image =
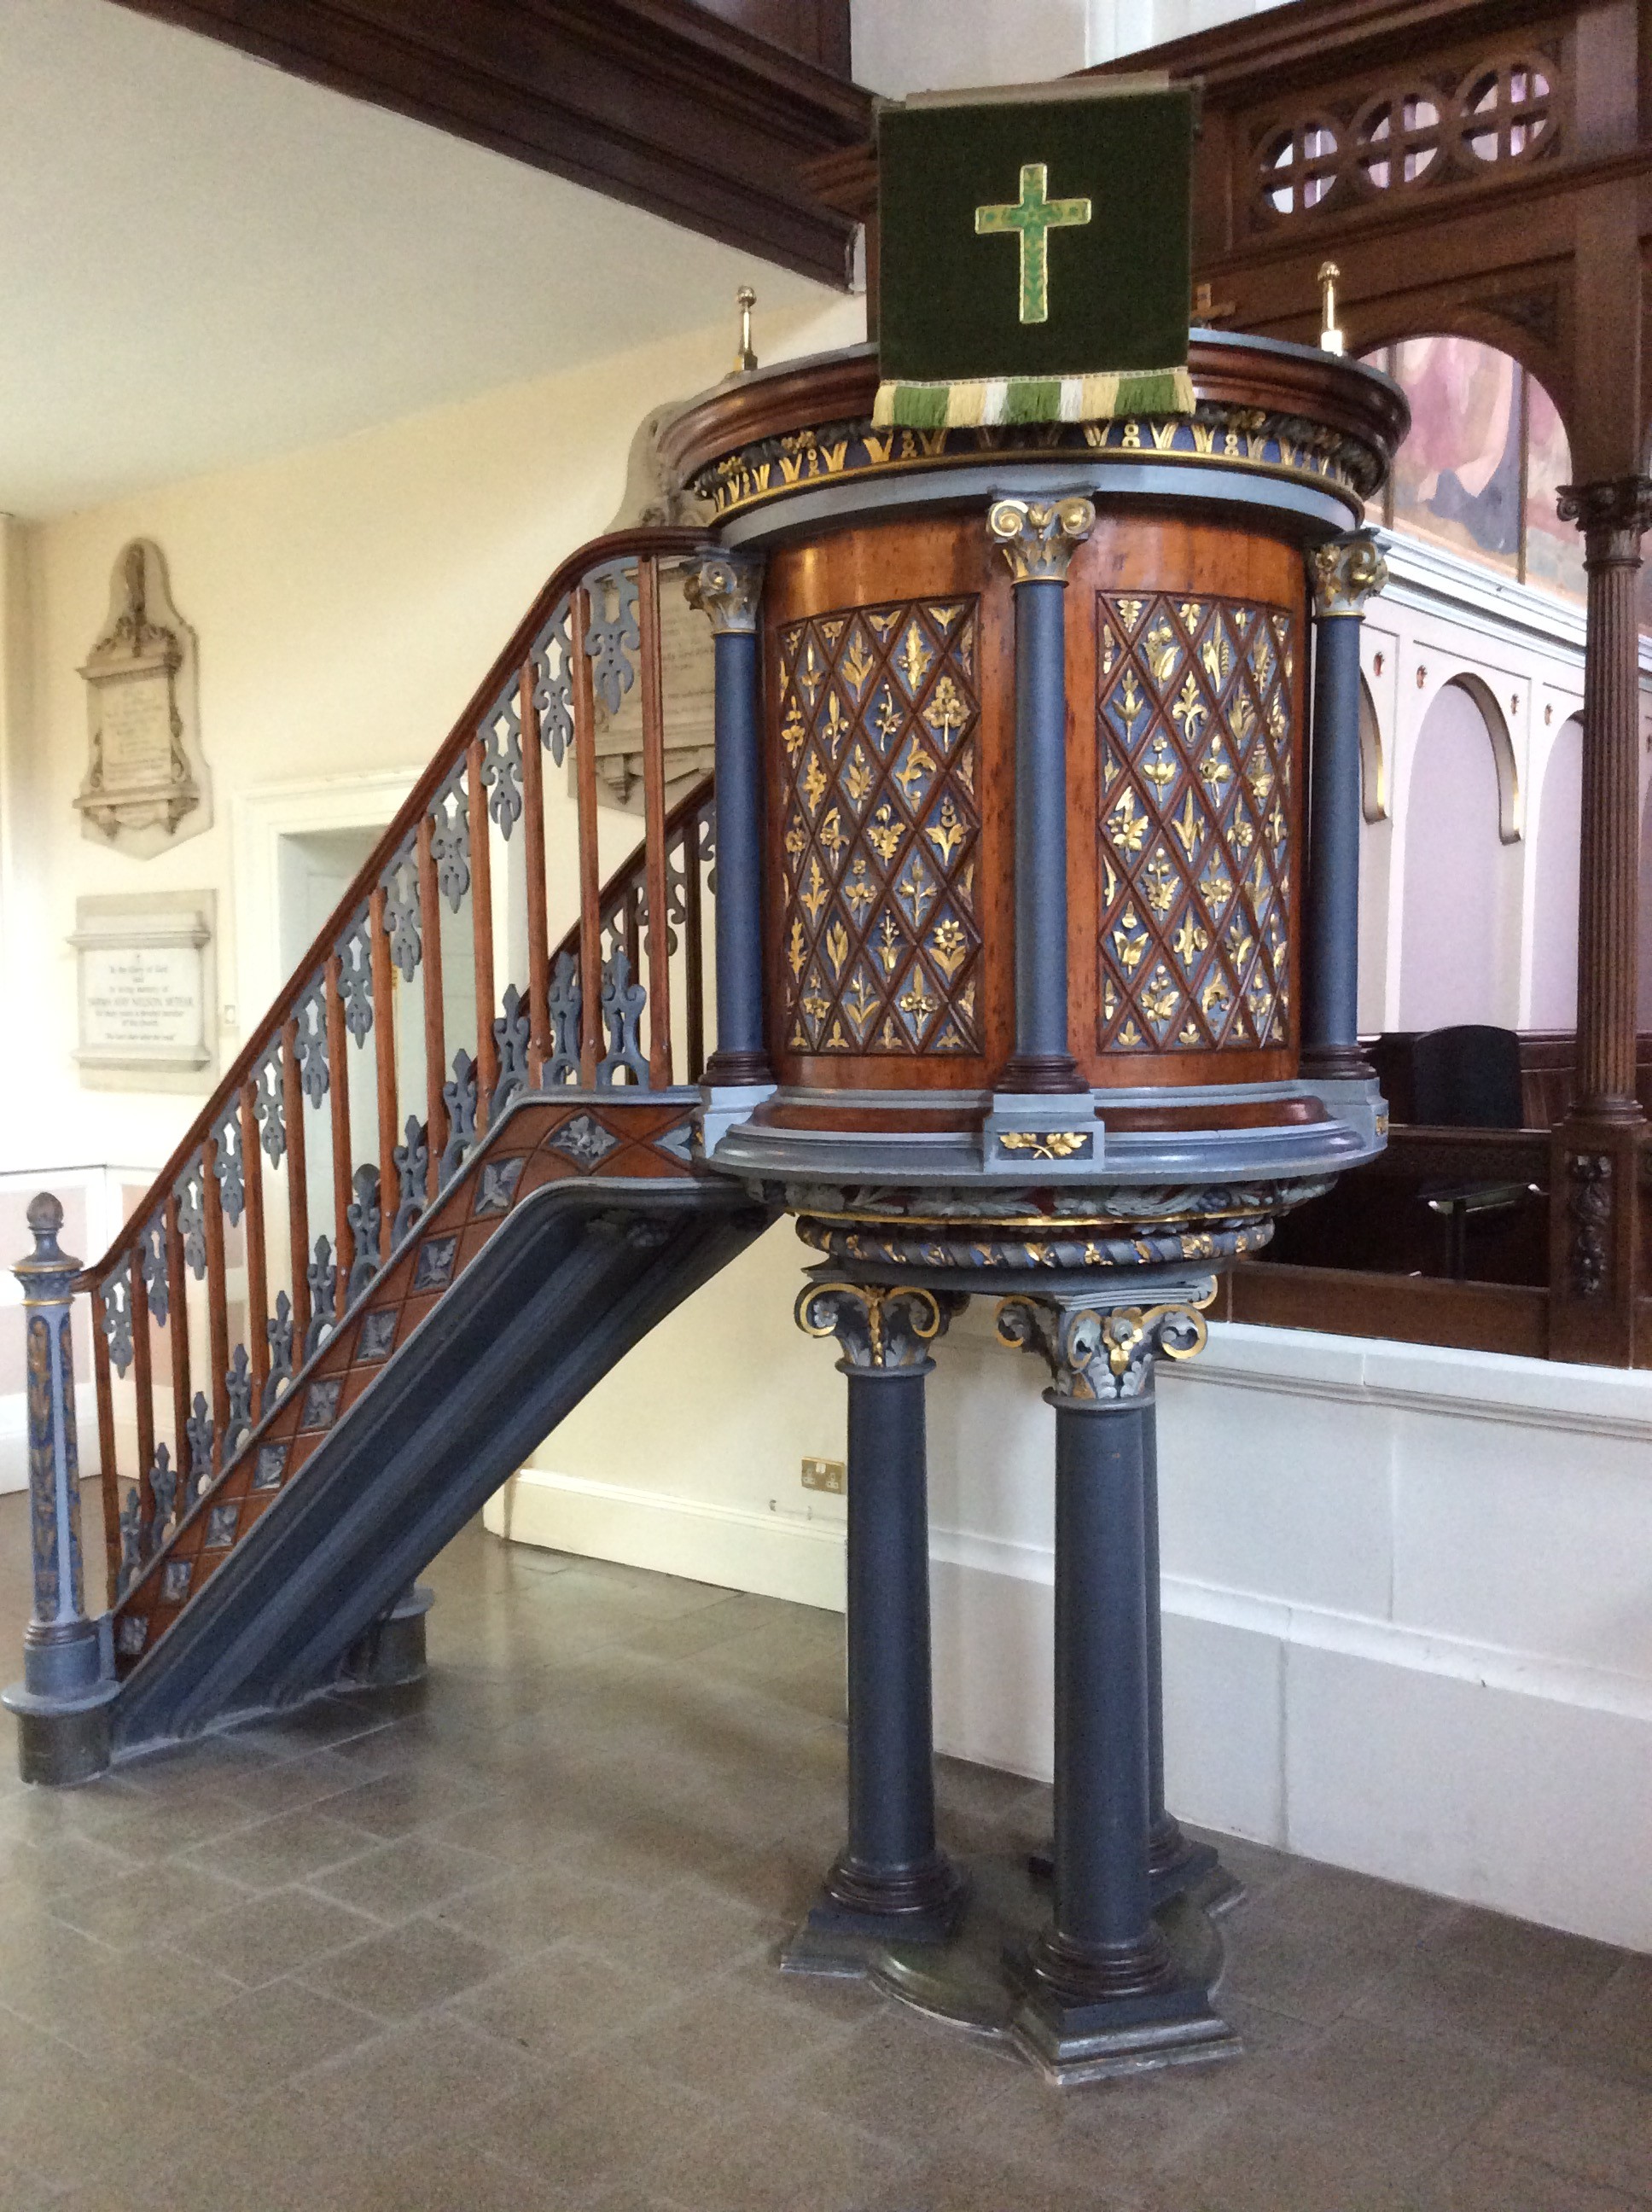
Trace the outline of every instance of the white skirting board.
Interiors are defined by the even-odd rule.
[[[1161,1422],[1167,1771],[1172,1807],[1188,1820],[1589,1936],[1652,1951],[1652,1889],[1644,1878],[1652,1819],[1652,1376],[1292,1332],[1224,1327],[1200,1360],[1163,1376]],[[999,1352],[972,1311],[942,1346],[930,1397],[937,1747],[1037,1778],[1051,1772],[1051,1427],[1033,1366]],[[842,1605],[841,1527],[530,1469],[489,1506],[489,1526],[526,1540],[821,1606]]]

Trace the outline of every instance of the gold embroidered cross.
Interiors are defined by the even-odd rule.
[[[1090,198],[1048,199],[1048,168],[1044,163],[1030,163],[1021,166],[1019,202],[979,206],[974,212],[977,235],[1017,234],[1019,248],[1019,319],[1023,325],[1048,321],[1048,234],[1053,228],[1088,225],[1093,217]]]

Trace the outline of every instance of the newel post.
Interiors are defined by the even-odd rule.
[[[714,635],[716,895],[715,916],[717,1045],[705,1069],[707,1153],[729,1123],[750,1112],[752,1091],[773,1086],[764,1038],[762,910],[761,644],[759,618],[762,563],[738,551],[715,550],[701,555],[685,574],[685,597],[709,618]]]
[[[24,1295],[33,1603],[24,1638],[24,1680],[3,1692],[3,1702],[18,1718],[20,1771],[26,1781],[60,1784],[84,1780],[106,1769],[109,1760],[109,1704],[115,1693],[99,1625],[84,1613],[71,1315],[74,1283],[82,1264],[58,1247],[64,1210],[54,1196],[42,1192],[27,1210],[34,1250],[15,1266]]]
[[[1610,1364],[1632,1364],[1639,1272],[1639,1166],[1646,1123],[1636,1094],[1638,873],[1639,633],[1636,590],[1643,533],[1652,520],[1652,478],[1636,476],[1562,488],[1558,512],[1583,532],[1588,586],[1580,848],[1576,1093],[1571,1111],[1555,1132],[1551,1157],[1550,1356]]]
[[[1358,530],[1315,547],[1309,560],[1315,629],[1303,979],[1302,1072],[1311,1079],[1364,1080],[1373,1073],[1359,1050],[1357,1030],[1358,911],[1361,806],[1359,634],[1366,602],[1388,581],[1386,563],[1371,532]]]

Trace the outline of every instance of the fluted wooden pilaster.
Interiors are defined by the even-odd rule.
[[[1588,581],[1580,854],[1580,901],[1576,1116],[1594,1120],[1634,1121],[1642,1118],[1635,1094],[1638,862],[1638,626],[1636,592],[1643,532],[1652,520],[1652,479],[1637,477],[1564,488],[1560,495],[1559,514],[1582,530]]]

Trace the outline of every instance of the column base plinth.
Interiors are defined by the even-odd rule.
[[[952,1936],[940,1942],[906,1940],[890,1928],[859,1936],[814,1929],[812,1914],[780,1955],[783,1972],[871,1980],[887,1993],[945,2025],[1006,2044],[1052,2084],[1066,2085],[1237,2055],[1240,2039],[1212,2007],[1210,1993],[1220,1976],[1224,1946],[1217,1926],[1191,1898],[1178,1898],[1154,1912],[1171,1969],[1169,1987],[1147,1996],[1065,2005],[1038,1984],[1027,1962],[1048,1904],[1023,1861],[990,1857],[972,1863],[968,1904]]]
[[[351,1647],[341,1668],[343,1686],[386,1688],[421,1680],[427,1672],[426,1616],[435,1601],[433,1591],[416,1583]]]
[[[944,1852],[938,1851],[911,1868],[883,1872],[859,1868],[841,1858],[829,1870],[818,1897],[784,1954],[784,1963],[792,1971],[838,1972],[829,1962],[846,1942],[848,1947],[944,1943],[956,1934],[969,1896],[969,1877]]]
[[[51,1787],[69,1786],[92,1779],[106,1771],[111,1762],[111,1708],[119,1685],[106,1679],[82,1694],[71,1696],[39,1695],[21,1683],[6,1689],[0,1699],[16,1719],[19,1771],[23,1782]]]

